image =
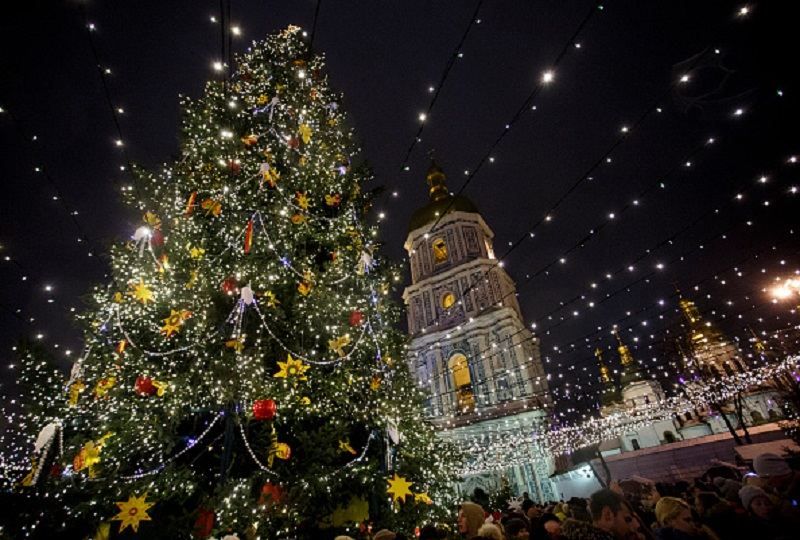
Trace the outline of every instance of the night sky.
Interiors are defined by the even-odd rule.
[[[596,378],[593,348],[613,346],[608,326],[622,319],[623,335],[647,367],[665,366],[680,316],[675,310],[675,284],[688,294],[732,336],[746,337],[745,326],[761,333],[799,322],[787,304],[773,305],[762,288],[800,268],[796,236],[798,197],[789,190],[800,183],[789,156],[800,155],[797,89],[790,83],[797,69],[796,15],[787,2],[752,3],[747,17],[736,16],[743,3],[682,1],[610,1],[590,17],[573,43],[570,38],[595,4],[585,0],[491,0],[484,2],[444,84],[404,173],[402,161],[436,85],[478,2],[449,0],[321,1],[313,46],[326,55],[332,85],[341,92],[365,160],[386,192],[374,208],[388,216],[382,227],[383,255],[405,265],[403,245],[411,213],[428,200],[424,177],[430,149],[447,174],[450,190],[458,190],[483,157],[562,51],[554,76],[515,123],[465,189],[496,234],[495,250],[498,255],[533,228],[572,186],[578,185],[505,261],[506,268],[519,285],[519,297],[527,323],[537,323],[549,373],[577,385]],[[129,238],[142,218],[124,208],[117,193],[128,178],[119,169],[126,158],[150,168],[173,158],[178,150],[179,94],[198,97],[220,53],[219,2],[191,0],[121,2],[61,1],[18,2],[1,22],[2,78],[0,85],[1,202],[0,255],[15,262],[0,261],[0,348],[3,365],[12,362],[14,341],[40,333],[66,369],[65,349],[80,351],[80,337],[67,312],[94,283],[103,282],[107,263],[78,241],[78,225],[98,247]],[[232,23],[241,26],[242,36],[233,40],[234,51],[292,23],[311,30],[317,1],[231,1]],[[114,107],[125,109],[119,118],[125,149],[116,148],[117,133],[86,30],[86,20],[97,25],[93,38]],[[584,246],[557,260],[600,224]],[[622,136],[623,125],[632,128],[605,160],[606,153]],[[560,303],[586,295],[560,310]],[[623,269],[609,281],[603,275]]]

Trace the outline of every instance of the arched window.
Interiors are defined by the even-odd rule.
[[[447,245],[444,239],[440,237],[433,240],[431,244],[433,253],[434,261],[437,265],[444,262],[448,260],[448,254]]]
[[[671,443],[676,442],[676,437],[672,431],[668,430],[667,430],[663,432],[663,438],[666,443]]]
[[[467,359],[465,355],[460,353],[454,353],[448,361],[448,366],[456,392],[458,407],[460,413],[471,412],[474,408],[475,403],[474,398],[474,393],[472,387],[471,376]]]
[[[762,423],[764,422],[764,418],[760,411],[752,411],[751,416],[753,424],[757,424]]]
[[[633,450],[638,450],[641,448],[637,439],[631,439],[631,441],[630,441],[633,448]]]

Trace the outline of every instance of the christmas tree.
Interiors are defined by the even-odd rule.
[[[89,308],[81,317],[87,347],[58,398],[61,406],[38,410],[22,424],[42,429],[33,468],[21,491],[36,501],[51,500],[48,511],[29,510],[28,514],[40,528],[21,527],[23,533],[35,535],[49,518],[84,534],[141,535],[151,539],[237,535],[242,538],[323,538],[368,519],[382,526],[406,531],[450,511],[453,459],[423,418],[420,393],[408,373],[404,358],[404,336],[392,327],[400,313],[389,297],[400,272],[376,257],[377,229],[366,222],[372,194],[364,189],[370,172],[351,163],[358,152],[337,95],[328,86],[322,58],[311,53],[300,29],[292,27],[251,47],[238,59],[236,72],[227,80],[209,82],[201,100],[184,99],[183,139],[180,158],[158,171],[135,170],[136,182],[122,189],[126,200],[143,220],[128,242],[111,248],[112,282],[93,291]]]

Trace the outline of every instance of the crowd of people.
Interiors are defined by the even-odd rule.
[[[588,499],[575,497],[570,500],[537,505],[525,494],[508,509],[485,508],[489,501],[479,497],[463,502],[458,510],[457,525],[451,530],[429,526],[419,528],[414,536],[422,540],[456,539],[479,540],[688,540],[724,540],[733,539],[786,540],[800,537],[800,472],[793,470],[785,458],[767,452],[753,459],[752,472],[745,473],[734,467],[715,467],[693,482],[656,483],[640,477],[617,483],[593,493]],[[407,536],[384,529],[371,536],[371,540],[412,540]],[[339,537],[335,540],[353,540],[348,537]]]

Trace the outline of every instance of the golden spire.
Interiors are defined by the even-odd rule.
[[[627,367],[635,363],[635,361],[628,347],[624,344],[619,335],[616,329],[614,329],[613,333],[617,340],[619,344],[618,350],[620,357],[621,363],[623,367]]]
[[[442,170],[431,156],[431,164],[426,175],[426,179],[429,186],[429,196],[432,201],[440,201],[446,199],[449,195],[449,193],[445,182],[446,176]]]
[[[597,358],[599,367],[601,382],[608,384],[612,381],[609,368],[604,362],[602,357],[603,351],[598,347],[594,352],[594,354]]]

